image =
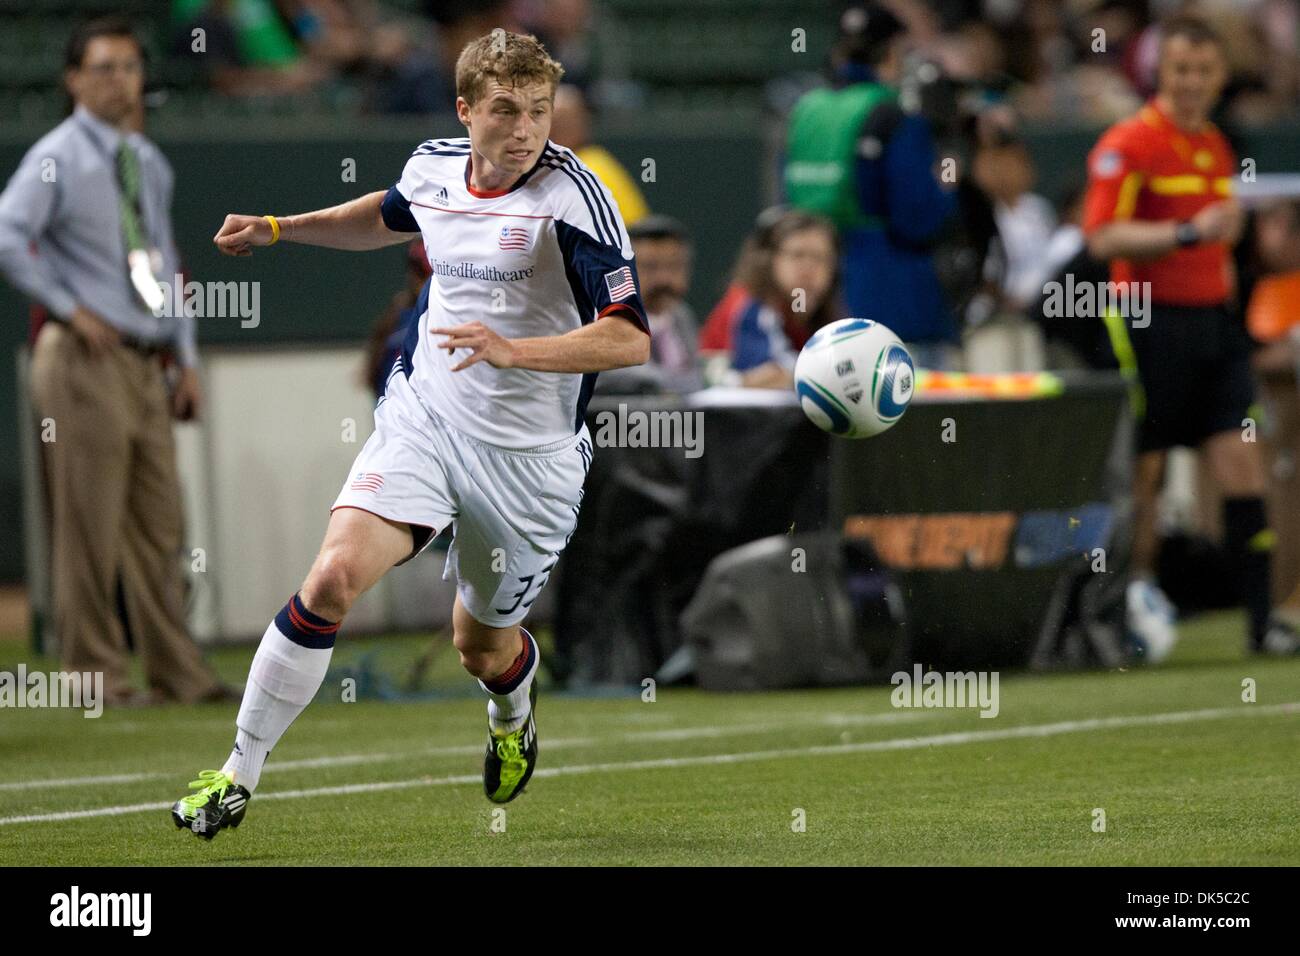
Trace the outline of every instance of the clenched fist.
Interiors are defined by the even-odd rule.
[[[234,256],[247,256],[252,254],[251,246],[269,246],[273,240],[272,226],[266,218],[258,216],[231,214],[226,216],[221,228],[214,237],[214,242],[222,253]]]

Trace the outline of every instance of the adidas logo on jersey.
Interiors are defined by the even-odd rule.
[[[447,206],[449,205],[449,199],[448,192],[445,186],[443,186],[433,195],[433,202],[438,205]]]

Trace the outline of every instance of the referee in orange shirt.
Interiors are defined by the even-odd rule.
[[[1249,613],[1251,650],[1290,653],[1296,648],[1295,633],[1270,611],[1270,552],[1273,540],[1265,509],[1265,472],[1257,444],[1244,440],[1243,427],[1254,399],[1249,339],[1230,307],[1233,291],[1231,248],[1240,238],[1244,218],[1232,192],[1239,164],[1230,145],[1208,118],[1229,75],[1221,39],[1205,22],[1191,17],[1177,17],[1162,27],[1157,93],[1135,116],[1107,129],[1090,154],[1084,228],[1093,257],[1111,261],[1112,283],[1149,283],[1149,321],[1131,322],[1113,313],[1104,317],[1120,366],[1136,376],[1135,405],[1139,417],[1134,556],[1135,578],[1128,593],[1130,620],[1168,629],[1167,640],[1173,641],[1173,609],[1152,581],[1156,555],[1155,504],[1162,483],[1167,449],[1174,446],[1199,447],[1223,491],[1225,544],[1239,573],[1239,590]],[[1131,300],[1143,286],[1129,286]]]

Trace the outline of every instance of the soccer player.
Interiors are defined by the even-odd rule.
[[[1229,309],[1232,290],[1230,248],[1241,237],[1242,213],[1232,194],[1238,163],[1229,143],[1208,119],[1228,76],[1221,40],[1203,21],[1183,16],[1162,27],[1157,94],[1135,116],[1106,130],[1088,157],[1089,188],[1085,203],[1084,228],[1093,257],[1112,261],[1111,278],[1114,283],[1150,283],[1150,321],[1131,325],[1114,312],[1104,317],[1120,367],[1135,376],[1139,418],[1134,557],[1135,576],[1128,593],[1130,623],[1166,643],[1173,641],[1173,608],[1151,580],[1156,556],[1155,508],[1168,448],[1179,445],[1200,448],[1224,493],[1223,511],[1226,546],[1232,553],[1250,622],[1250,649],[1289,652],[1295,648],[1290,630],[1279,618],[1270,624],[1270,550],[1273,538],[1266,516],[1264,468],[1257,444],[1243,440],[1242,429],[1254,396],[1249,343],[1242,325]]]
[[[396,185],[332,208],[284,217],[229,215],[214,240],[222,252],[241,257],[281,239],[345,250],[368,250],[405,242],[421,232],[433,274],[421,295],[420,313],[376,407],[374,432],[362,448],[334,504],[322,547],[304,583],[270,624],[252,661],[233,750],[221,771],[205,770],[171,811],[175,824],[206,838],[241,822],[269,752],[322,685],[340,622],[356,599],[393,566],[416,556],[449,523],[455,531],[445,573],[458,581],[452,628],[462,664],[488,693],[489,736],[482,777],[488,799],[502,804],[519,795],[532,774],[537,759],[536,700],[537,643],[520,623],[541,590],[575,526],[593,445],[583,417],[597,371],[645,363],[651,348],[629,238],[607,189],[571,152],[548,141],[555,89],[564,71],[535,38],[497,30],[466,45],[456,64],[457,114],[469,137],[426,141],[414,151]]]

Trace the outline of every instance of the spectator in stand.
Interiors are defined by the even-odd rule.
[[[277,7],[301,47],[310,58],[335,71],[352,73],[395,68],[410,54],[412,45],[403,26],[383,19],[375,5],[365,0],[277,0]]]
[[[1042,272],[1043,252],[1057,224],[1055,212],[1049,201],[1032,191],[1036,174],[1032,159],[1023,142],[1010,130],[1000,130],[991,140],[978,147],[971,164],[974,182],[992,200],[994,217],[1005,257],[1005,272],[1002,278],[1002,311],[1022,312],[1041,295],[1043,281],[1047,278]]]
[[[1300,369],[1300,203],[1276,199],[1249,214],[1243,242],[1237,248],[1238,301],[1246,304],[1247,328],[1256,344],[1251,363],[1258,374],[1272,424],[1275,466],[1287,462],[1297,423],[1296,377]],[[1282,541],[1297,528],[1294,513],[1285,513],[1292,498],[1284,489],[1291,482],[1284,479],[1273,486],[1271,498]],[[1273,613],[1295,631],[1300,631],[1300,581]],[[1275,566],[1275,576],[1283,569]]]
[[[1028,313],[1041,324],[1049,351],[1048,367],[1069,367],[1080,365],[1096,369],[1118,369],[1118,364],[1104,323],[1054,313],[1059,300],[1049,282],[1064,290],[1072,280],[1076,288],[1090,285],[1096,288],[1110,279],[1109,263],[1095,258],[1089,250],[1082,229],[1084,202],[1083,185],[1074,185],[1068,191],[1059,208],[1060,223],[1041,251],[1039,298]]]
[[[1274,200],[1251,212],[1247,219],[1243,241],[1235,251],[1235,268],[1238,282],[1237,297],[1245,310],[1248,331],[1259,346],[1254,355],[1254,365],[1258,371],[1296,370],[1298,361],[1296,331],[1300,326],[1300,202]]]
[[[771,228],[769,248],[759,250],[741,262],[745,271],[736,276],[736,282],[748,292],[739,309],[731,339],[730,355],[731,375],[724,384],[769,388],[790,388],[793,384],[793,370],[799,351],[816,330],[838,317],[839,250],[836,229],[827,219],[802,211],[788,210]]]
[[[593,73],[595,67],[592,37],[595,13],[589,0],[538,0],[524,6],[523,19],[528,30],[536,34],[552,54],[565,64],[565,78],[567,83],[587,92],[594,78]]]
[[[455,66],[460,53],[468,43],[498,27],[511,32],[526,32],[514,14],[514,5],[507,0],[426,0],[425,8],[434,25],[412,43],[408,56],[384,79],[374,105],[383,113],[423,114],[445,112],[449,103],[455,100]]]
[[[553,142],[573,150],[582,162],[587,165],[610,190],[627,227],[631,227],[649,213],[649,208],[634,178],[607,149],[590,141],[591,115],[582,89],[565,82],[556,89],[550,138]]]
[[[643,365],[603,372],[597,380],[596,391],[605,393],[687,392],[699,389],[703,384],[696,353],[697,326],[694,314],[685,300],[690,286],[693,252],[689,234],[682,222],[667,216],[650,214],[628,228],[634,251],[640,287],[651,334],[651,359]]]
[[[950,367],[957,328],[937,278],[932,250],[956,207],[955,193],[942,187],[936,175],[938,165],[928,121],[904,110],[898,89],[911,41],[905,26],[880,3],[868,3],[847,8],[839,22],[839,36],[833,51],[834,87],[807,92],[797,103],[790,118],[783,177],[787,202],[793,207],[826,216],[838,231],[842,248],[846,303],[851,315],[887,323],[907,344],[919,366]]]
[[[769,253],[772,228],[788,210],[783,206],[772,206],[763,210],[756,219],[754,227],[744,241],[733,271],[733,277],[720,300],[709,313],[699,335],[698,346],[701,357],[707,360],[719,358],[727,360],[724,367],[728,367],[732,334],[738,314],[749,298],[749,293],[740,282],[739,276],[752,274],[756,269],[750,261]]]
[[[242,96],[301,93],[315,89],[327,81],[346,75],[380,80],[397,72],[415,51],[409,24],[394,20],[371,3],[354,0],[173,0],[173,54],[207,77],[210,87],[223,94]]]
[[[328,72],[322,65],[305,56],[289,24],[281,15],[274,0],[173,0],[172,13],[176,29],[173,39],[173,54],[203,75],[213,90],[226,95],[237,96],[302,93],[317,87],[327,78]]]
[[[406,286],[394,295],[387,309],[373,325],[367,347],[363,379],[377,398],[383,395],[390,374],[396,361],[401,354],[408,334],[427,306],[428,284],[432,273],[421,238],[415,238],[407,247]]]

